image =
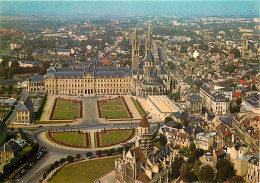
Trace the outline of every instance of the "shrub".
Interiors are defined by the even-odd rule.
[[[76,159],[80,159],[81,158],[81,154],[77,154],[75,155]]]
[[[86,156],[88,157],[92,157],[93,155],[94,154],[90,151],[88,152],[86,152]]]
[[[66,157],[66,161],[70,163],[74,161],[74,157],[71,155],[70,155]]]

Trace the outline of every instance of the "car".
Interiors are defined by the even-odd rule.
[[[30,162],[29,167],[31,167],[35,164],[33,163],[31,163]]]
[[[116,125],[110,124],[109,127],[114,127]]]
[[[23,168],[20,173],[23,174],[26,172]]]
[[[68,124],[64,125],[67,126],[71,126]]]
[[[17,179],[22,175],[18,174],[13,178],[15,179]]]
[[[38,127],[40,128],[44,126],[40,125]]]

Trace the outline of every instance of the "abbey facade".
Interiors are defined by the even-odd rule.
[[[154,54],[152,40],[151,28],[149,27],[145,43],[145,47],[144,60],[140,54],[140,44],[138,38],[137,32],[135,29],[134,35],[134,39],[132,42],[132,85],[133,87],[132,92],[141,97],[146,97],[150,95],[164,95],[171,90],[171,79],[169,70],[168,66],[164,63],[165,60],[160,48],[154,49],[158,51],[158,59],[155,59],[153,55]]]
[[[151,29],[149,28],[145,45],[145,50],[144,59],[140,55],[140,46],[138,39],[137,31],[135,29],[134,38],[132,44],[132,67],[96,67],[92,65],[70,68],[58,68],[53,65],[49,68],[44,76],[33,76],[29,77],[28,86],[28,92],[39,92],[56,95],[120,95],[135,94],[141,97],[146,97],[149,95],[162,95],[166,94],[167,90],[170,90],[170,76],[166,66],[162,64],[163,60],[162,53],[158,53],[160,59],[154,59],[152,51],[152,46]]]

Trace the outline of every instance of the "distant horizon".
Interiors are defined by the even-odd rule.
[[[210,0],[212,1],[0,1],[1,11],[1,16],[16,15],[22,15],[26,16],[31,15],[54,16],[71,17],[71,18],[81,16],[97,16],[101,17],[108,16],[117,16],[121,17],[136,16],[175,16],[173,15],[180,16],[229,16],[252,17],[259,17],[259,1],[216,1]]]

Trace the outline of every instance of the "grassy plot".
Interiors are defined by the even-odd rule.
[[[132,96],[131,98],[132,100],[139,113],[141,116],[141,117],[145,117],[146,115],[145,111],[140,104],[138,100],[133,98]]]
[[[102,133],[101,136],[101,140],[103,145],[108,144],[110,144],[118,142],[127,138],[131,132],[131,130],[120,130],[118,131],[107,131],[106,133]]]
[[[61,99],[57,99],[57,102],[55,108],[55,112],[53,118],[54,119],[71,119],[79,117],[79,113],[80,103],[72,101]]]
[[[64,132],[60,133],[51,133],[54,138],[58,140],[62,141],[69,144],[80,145],[84,145],[84,135],[82,134],[77,134],[77,132]]]
[[[79,183],[93,183],[96,179],[105,174],[113,169],[114,169],[115,164],[114,160],[118,158],[118,155],[117,157],[113,157],[86,161],[67,166],[61,169],[49,182],[50,183],[70,183],[74,182]]]
[[[123,102],[121,98],[118,98],[114,99],[102,101],[99,102],[101,112],[102,116],[102,117],[113,118],[128,118],[129,116],[126,108],[125,107]]]

